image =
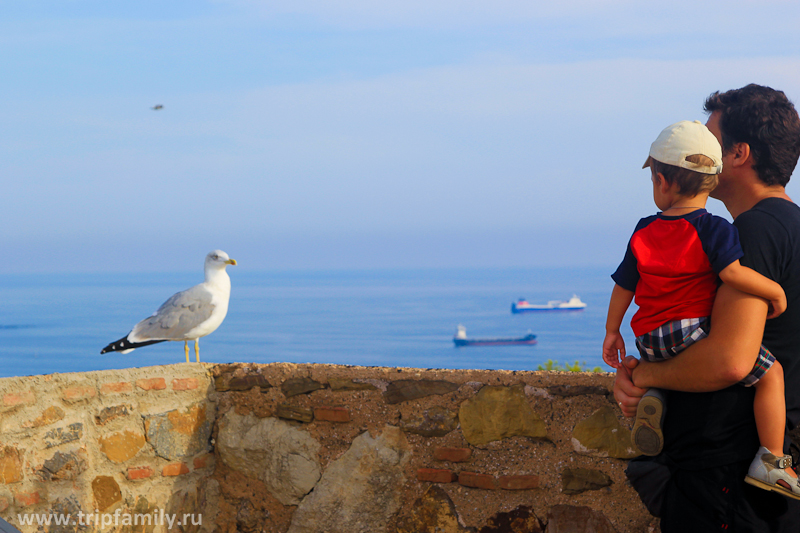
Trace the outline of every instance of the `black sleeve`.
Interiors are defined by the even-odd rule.
[[[625,256],[615,272],[611,276],[617,285],[634,293],[639,280],[639,274],[636,259],[632,252],[630,243],[629,241]]]

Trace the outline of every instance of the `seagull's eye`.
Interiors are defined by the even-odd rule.
[[[213,259],[218,260],[219,258],[219,257],[216,253],[213,257]]]

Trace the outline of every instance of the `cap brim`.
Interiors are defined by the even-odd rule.
[[[649,155],[641,169],[647,168],[651,166],[652,157],[650,156]]]

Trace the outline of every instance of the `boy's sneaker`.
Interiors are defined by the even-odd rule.
[[[749,468],[745,481],[750,484],[763,489],[777,492],[791,498],[800,499],[800,481],[783,470],[792,466],[792,456],[775,456],[766,447],[761,446]]]
[[[665,410],[665,402],[662,392],[657,389],[650,389],[642,398],[639,403],[635,421],[632,432],[632,444],[642,455],[653,456],[657,455],[663,450],[664,440],[662,430],[662,423]]]

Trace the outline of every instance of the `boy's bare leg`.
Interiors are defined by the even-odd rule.
[[[776,361],[755,385],[756,390],[754,402],[754,412],[760,444],[776,456],[782,456],[786,418],[783,369],[779,362]],[[785,472],[796,479],[797,473],[791,468],[786,468]]]

